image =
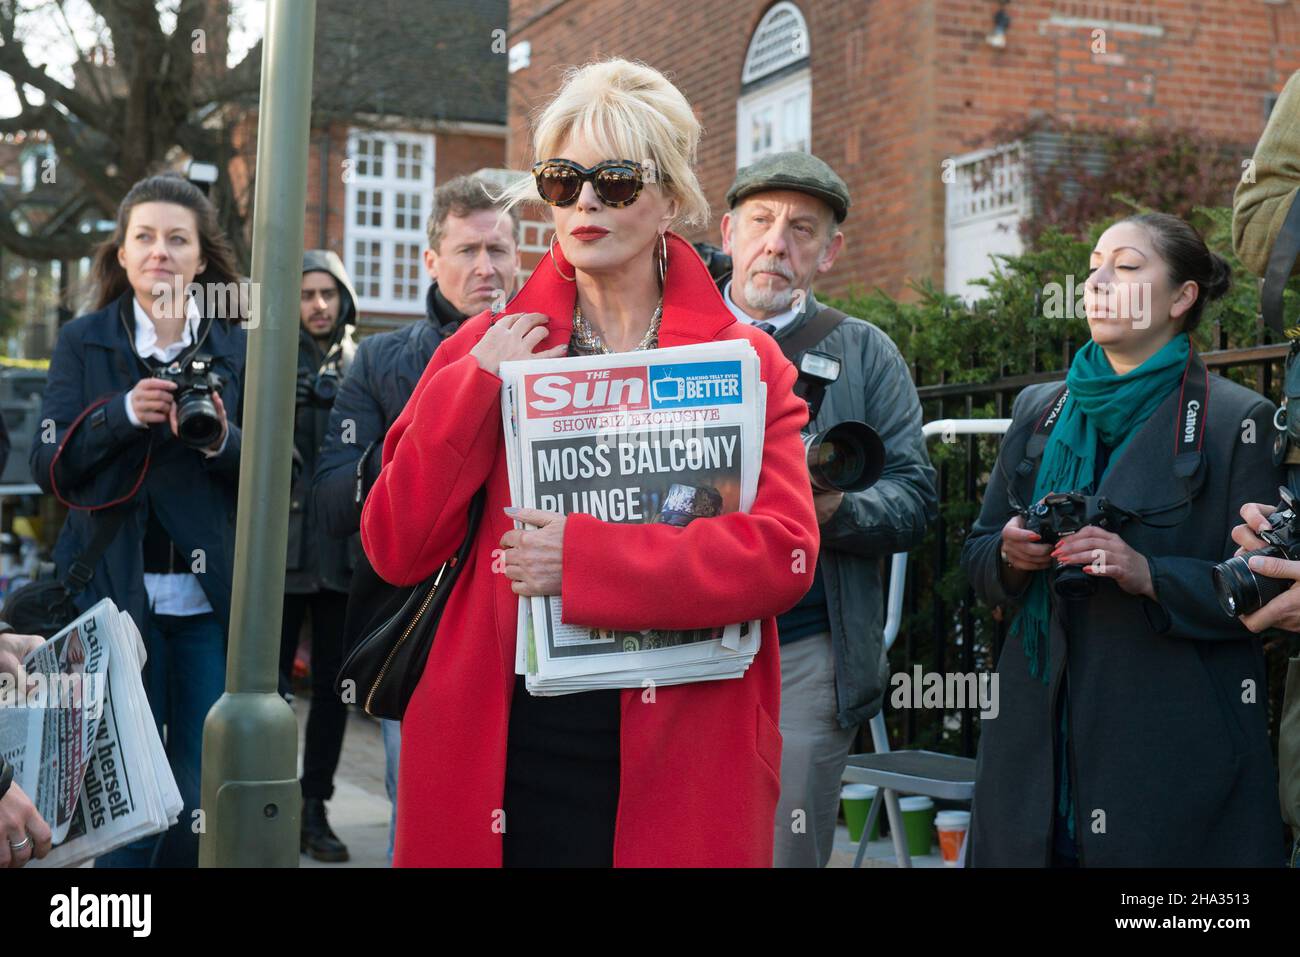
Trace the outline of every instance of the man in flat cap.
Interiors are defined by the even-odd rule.
[[[884,474],[872,487],[860,492],[819,492],[814,495],[822,544],[813,586],[803,599],[778,620],[783,685],[779,726],[784,739],[780,797],[775,824],[775,866],[825,867],[831,855],[843,770],[858,728],[880,711],[888,682],[883,637],[884,610],[879,559],[920,544],[927,524],[937,516],[936,481],[921,431],[921,407],[906,364],[894,343],[875,325],[822,306],[812,293],[815,278],[830,271],[845,241],[839,227],[848,214],[851,199],[844,181],[823,161],[805,152],[771,154],[740,170],[726,197],[730,209],[721,222],[724,253],[731,255],[733,272],[719,281],[727,305],[739,319],[772,333],[797,367],[804,352],[812,348],[841,360],[841,374],[830,386],[812,429],[819,432],[845,420],[862,420],[877,430],[886,448]]]

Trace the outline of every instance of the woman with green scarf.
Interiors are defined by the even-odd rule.
[[[1275,406],[1259,394],[1206,371],[1189,340],[1206,304],[1227,292],[1231,270],[1186,222],[1159,213],[1122,220],[1099,237],[1084,290],[1091,339],[1074,357],[1066,380],[1023,389],[961,560],[977,596],[1014,616],[998,662],[998,717],[982,721],[970,839],[972,866],[1280,866],[1285,849],[1267,728],[1267,687],[1260,644],[1245,626],[1218,607],[1211,568],[1234,552],[1231,531],[1243,502],[1276,500],[1283,473],[1272,463],[1269,435]],[[1027,528],[1021,510],[1055,492],[1102,497],[1115,507],[1070,534],[1044,535]]]

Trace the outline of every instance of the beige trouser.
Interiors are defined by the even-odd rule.
[[[840,729],[835,717],[837,709],[831,636],[828,632],[803,638],[781,647],[782,688],[780,718],[783,747],[781,769],[781,791],[775,823],[774,867],[825,867],[831,856],[838,813],[841,778],[857,729]]]

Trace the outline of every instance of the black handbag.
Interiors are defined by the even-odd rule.
[[[426,580],[414,586],[396,587],[381,579],[366,560],[359,562],[354,572],[345,617],[345,643],[353,643],[341,667],[335,689],[346,703],[358,702],[369,715],[400,721],[424,669],[444,607],[468,557],[485,507],[486,491],[480,488],[469,505],[467,534],[456,553]]]
[[[94,515],[94,534],[85,551],[71,563],[63,581],[57,578],[39,579],[19,587],[8,594],[0,611],[0,617],[18,633],[51,637],[73,622],[80,614],[74,600],[93,578],[95,566],[122,525],[129,505],[119,504]]]

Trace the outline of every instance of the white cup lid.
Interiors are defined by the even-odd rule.
[[[842,787],[841,794],[842,798],[853,800],[869,799],[874,798],[877,792],[877,787],[873,785],[863,784],[847,784]]]
[[[910,796],[899,798],[899,805],[900,811],[918,811],[933,809],[933,802],[929,797],[923,796]]]
[[[940,827],[945,826],[968,826],[970,819],[970,812],[961,810],[947,810],[938,812],[935,819],[935,825]]]

